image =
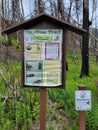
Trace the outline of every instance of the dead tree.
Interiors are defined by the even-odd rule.
[[[70,22],[71,14],[72,7],[73,1],[74,0],[70,0],[70,4],[67,16],[67,21]]]
[[[24,15],[23,17],[24,14],[23,9],[22,0],[21,1],[19,0],[15,1],[17,0],[12,0],[12,25],[17,23],[23,21]],[[21,4],[21,9],[20,7]]]
[[[87,30],[87,32],[83,35],[82,48],[82,65],[80,77],[87,76],[89,76],[89,0],[83,0],[83,29]]]
[[[23,4],[22,0],[2,0],[2,21],[3,19],[2,23],[3,23],[2,27],[4,28],[5,27],[6,28],[10,26],[14,26],[13,25],[18,23],[19,22],[20,22],[24,20],[24,13],[23,6],[22,2]]]
[[[60,19],[64,20],[64,11],[63,4],[63,0],[59,0],[57,1],[58,3],[58,19]]]
[[[78,26],[80,25],[79,22],[79,17],[82,11],[81,4],[82,6],[82,1],[80,0],[75,0],[75,3],[76,7],[75,5],[76,15]]]
[[[42,0],[38,0],[38,11],[39,13],[43,13],[44,11],[44,2]]]

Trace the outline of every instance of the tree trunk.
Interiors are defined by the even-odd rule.
[[[64,13],[63,4],[63,0],[58,0],[58,19],[60,19],[64,20]]]
[[[39,13],[43,13],[44,11],[44,4],[42,0],[38,0],[38,7]]]
[[[83,0],[83,29],[87,30],[87,32],[83,35],[82,48],[82,64],[81,73],[80,77],[87,76],[89,76],[89,0]]]
[[[67,20],[69,22],[70,22],[71,12],[73,2],[74,1],[70,0],[70,4],[68,13]]]
[[[50,1],[50,5],[51,11],[51,15],[54,16],[54,12],[53,7],[54,9],[53,5],[53,1]]]

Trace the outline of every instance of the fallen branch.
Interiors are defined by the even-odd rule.
[[[6,101],[10,101],[9,97],[4,95],[0,93],[0,97],[4,100],[4,104]]]

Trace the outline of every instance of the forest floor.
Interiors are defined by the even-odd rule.
[[[65,130],[64,127],[66,124],[66,122],[68,126],[69,122],[66,115],[66,112],[63,110],[64,106],[58,106],[55,102],[54,103],[48,95],[47,98],[47,108],[46,123],[46,130]],[[40,130],[40,124],[39,119],[33,126],[33,130]]]

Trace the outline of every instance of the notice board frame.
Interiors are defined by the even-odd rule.
[[[66,51],[67,37],[68,32],[67,32],[68,30],[58,25],[60,24],[55,25],[57,24],[54,25],[53,23],[49,23],[48,21],[44,21],[40,23],[39,23],[36,25],[32,27],[23,29],[22,32],[22,41],[24,42],[24,30],[28,30],[32,29],[30,30],[34,29],[34,30],[38,29],[40,30],[51,29],[55,30],[60,29],[62,30],[62,51],[61,49],[62,53],[62,57],[61,62],[62,60],[61,65],[62,63],[61,67],[62,65],[61,72],[62,70],[61,75],[61,83],[60,85],[50,86],[52,85],[45,86],[47,85],[43,86],[39,85],[40,86],[36,85],[38,86],[34,85],[29,85],[25,84],[25,73],[24,66],[25,68],[24,59],[25,59],[24,54],[25,49],[24,47],[24,43],[22,45],[22,55],[21,53],[22,59],[22,72],[21,76],[22,74],[21,80],[22,78],[21,82],[22,80],[22,86],[25,87],[32,87],[47,88],[65,88],[66,78]],[[51,62],[52,64],[52,61]]]
[[[3,35],[7,34],[8,35],[15,32],[19,30],[22,30],[22,31],[26,29],[33,29],[31,28],[36,29],[63,29],[63,49],[62,47],[63,53],[63,57],[64,57],[62,61],[63,66],[62,67],[62,84],[60,86],[56,86],[53,88],[57,87],[61,88],[65,88],[66,76],[66,46],[68,39],[67,34],[68,36],[68,31],[71,31],[81,35],[84,35],[84,33],[88,32],[85,30],[72,25],[72,24],[66,22],[62,20],[60,20],[56,18],[45,13],[42,13],[29,19],[18,24],[13,26],[14,27],[10,27],[2,31],[2,32]],[[23,58],[23,44],[22,44],[21,45],[22,49],[21,53],[22,57],[21,55],[22,63],[22,67],[21,71],[22,75],[21,77],[22,87],[27,87],[24,84],[24,74],[23,65],[24,67]],[[23,43],[24,37],[23,39],[23,32],[22,34],[22,36],[21,43]],[[49,87],[51,87],[50,85]]]

